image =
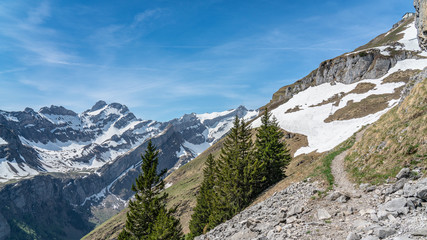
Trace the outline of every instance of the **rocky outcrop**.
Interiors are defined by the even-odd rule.
[[[417,58],[416,54],[410,51],[395,51],[390,55],[383,55],[380,50],[376,49],[365,50],[365,51],[347,54],[322,62],[318,68],[302,79],[297,81],[293,84],[280,88],[277,92],[273,94],[273,97],[269,104],[273,109],[275,105],[285,103],[296,94],[306,89],[311,86],[316,86],[325,83],[333,83],[338,82],[346,84],[350,84],[365,79],[375,79],[383,76],[399,61],[412,58]]]
[[[14,184],[8,184],[0,189],[0,202],[2,203],[0,207],[0,215],[4,215],[4,219],[0,218],[0,240],[2,235],[8,237],[8,225],[10,227],[13,239],[28,239],[28,233],[24,231],[29,231],[34,239],[78,239],[94,226],[88,220],[90,215],[82,209],[77,208],[70,203],[74,198],[68,199],[67,191],[64,187],[73,180],[66,178],[60,178],[47,175],[40,175],[30,179],[22,180]],[[87,186],[78,185],[77,188],[83,189]],[[6,222],[6,228],[1,226]]]
[[[421,49],[426,50],[427,50],[427,1],[425,0],[414,0],[414,6],[416,10],[416,25],[418,32],[418,38]]]

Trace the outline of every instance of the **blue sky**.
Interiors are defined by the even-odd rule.
[[[130,0],[122,1],[100,0],[89,1],[77,0],[26,1],[2,0],[0,4],[0,109],[10,111],[22,110],[26,107],[33,107],[36,111],[42,106],[61,105],[80,113],[89,108],[98,100],[126,104],[139,118],[166,121],[190,112],[200,113],[226,110],[242,105],[255,109],[267,103],[276,90],[305,76],[323,61],[354,49],[387,30],[407,12],[413,12],[412,0],[360,0],[356,1],[324,0],[289,1],[285,0],[150,0]]]

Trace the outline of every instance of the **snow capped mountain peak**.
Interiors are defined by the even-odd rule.
[[[62,115],[77,116],[77,113],[76,113],[61,106],[56,106],[52,105],[49,107],[44,107],[39,110],[39,113],[53,115]]]
[[[29,174],[34,175],[41,171],[55,172],[84,171],[93,171],[127,153],[135,150],[149,139],[162,136],[174,138],[174,144],[168,146],[173,153],[172,158],[168,160],[178,167],[191,160],[227,133],[231,127],[234,116],[249,118],[256,116],[257,111],[249,111],[243,107],[217,114],[213,114],[202,121],[196,113],[186,114],[180,118],[163,123],[149,120],[138,119],[126,106],[119,103],[112,103],[108,104],[104,101],[98,101],[91,109],[79,114],[60,106],[42,107],[38,113],[29,108],[22,112],[10,112],[0,111],[0,136],[2,140],[0,146],[0,159],[4,160],[5,167],[4,174],[0,174],[0,183],[14,178],[20,178]],[[7,167],[6,163],[16,162],[16,166]],[[7,148],[11,143],[17,145],[13,149]],[[29,163],[28,159],[33,159]]]
[[[93,112],[102,108],[108,104],[104,101],[100,100],[99,101],[95,103],[95,105],[89,110],[92,112]]]

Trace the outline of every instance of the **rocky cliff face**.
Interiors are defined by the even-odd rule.
[[[392,55],[386,55],[377,49],[370,49],[365,51],[347,54],[333,59],[322,62],[319,67],[307,76],[291,85],[280,88],[277,92],[273,94],[273,98],[270,104],[274,104],[277,102],[281,103],[285,102],[291,98],[296,94],[306,89],[311,86],[316,86],[325,83],[333,83],[338,82],[346,84],[350,84],[365,79],[377,79],[386,74],[390,68],[394,67],[397,62],[405,59],[417,57],[412,51],[397,51]]]
[[[416,24],[418,32],[418,38],[420,47],[424,50],[427,50],[427,1],[425,0],[414,0],[414,6],[416,10]]]

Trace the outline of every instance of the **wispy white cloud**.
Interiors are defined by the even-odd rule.
[[[15,69],[0,70],[0,74],[4,74],[17,72],[21,72],[26,70],[26,68],[13,68]]]
[[[139,24],[143,24],[144,22],[148,20],[157,18],[161,16],[164,12],[164,10],[159,8],[155,8],[157,9],[152,9],[146,10],[135,15],[134,20],[130,26],[132,28],[138,27]]]
[[[38,25],[44,22],[45,19],[50,16],[50,4],[46,1],[42,1],[39,6],[33,9],[31,9],[28,13],[27,23],[34,25]]]
[[[20,52],[15,54],[28,65],[46,64],[55,64],[66,65],[77,59],[77,57],[64,49],[59,41],[55,41],[55,39],[59,38],[57,30],[43,26],[44,21],[51,15],[51,8],[48,1],[42,1],[37,7],[29,7],[25,5],[18,7],[23,8],[27,8],[27,18],[23,19],[17,16],[10,15],[4,16],[4,19],[1,19],[0,26],[1,29],[0,34],[9,39],[8,46],[14,48],[15,52]]]
[[[138,39],[149,31],[148,27],[151,22],[152,21],[161,17],[165,13],[164,9],[157,8],[153,9],[146,10],[135,15],[132,22],[128,23],[112,24],[100,28],[95,31],[89,38],[92,42],[95,42],[104,50],[105,47],[120,47]]]

